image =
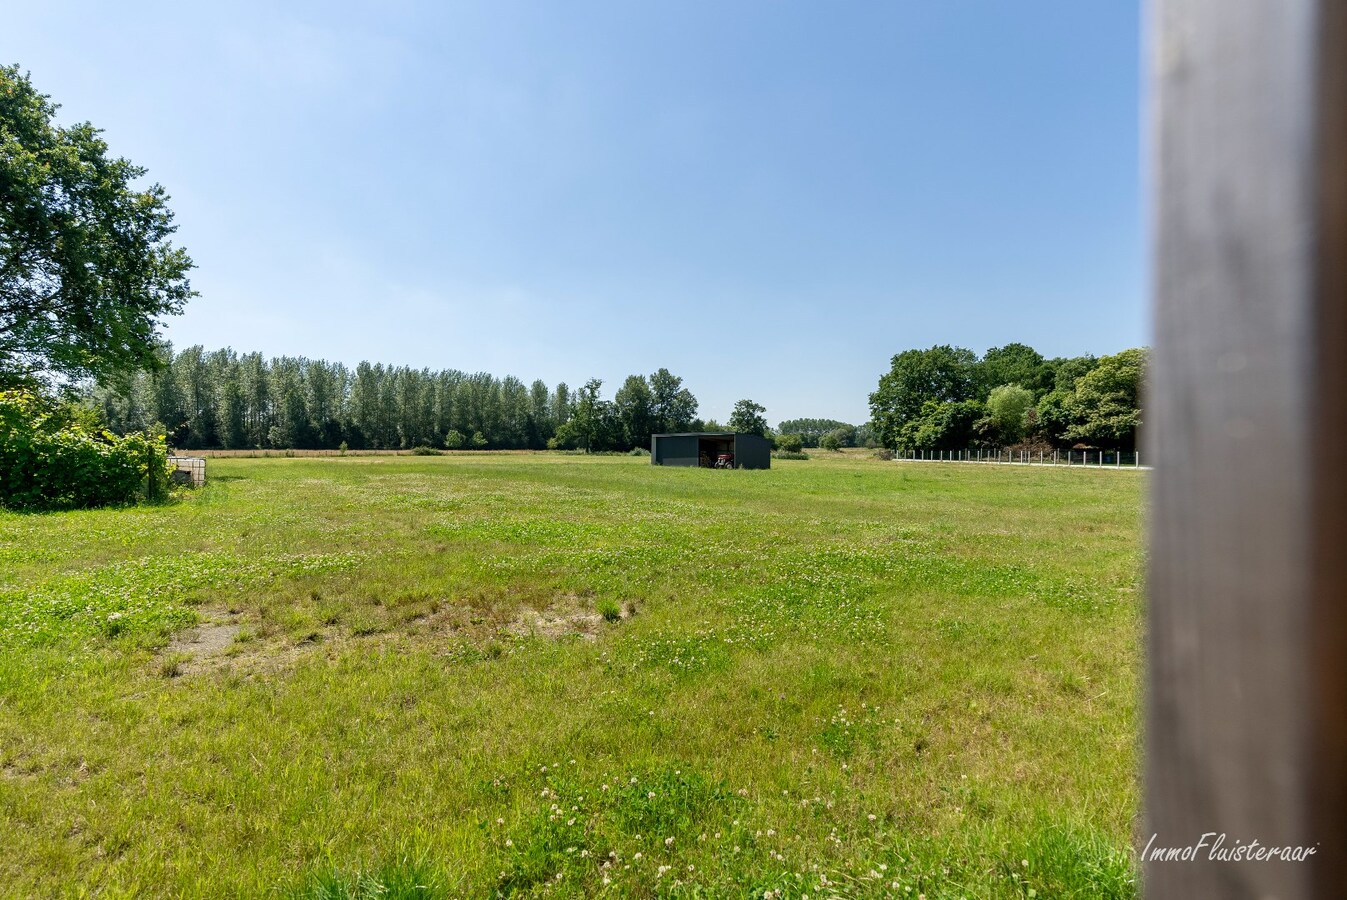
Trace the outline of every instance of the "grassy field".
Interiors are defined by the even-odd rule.
[[[762,473],[662,468],[629,457],[488,455],[211,460],[208,487],[164,506],[44,515],[0,514],[0,887],[7,896],[253,896],[1106,897],[1135,895],[1130,847],[1136,809],[1141,478],[1137,473],[884,462],[854,456],[783,462]]]

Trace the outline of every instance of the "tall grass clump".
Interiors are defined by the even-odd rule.
[[[405,857],[385,862],[373,868],[349,871],[331,869],[312,872],[300,883],[284,895],[291,900],[438,900],[449,896],[449,886],[440,873],[425,860]]]

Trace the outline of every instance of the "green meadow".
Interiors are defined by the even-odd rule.
[[[209,485],[159,506],[0,517],[0,891],[5,896],[199,897],[1129,897],[1137,894],[1131,848],[1137,802],[1142,474],[1126,472],[891,462],[827,453],[756,472],[658,468],[634,457],[525,454],[209,460]]]

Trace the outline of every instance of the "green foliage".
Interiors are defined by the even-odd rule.
[[[520,379],[454,370],[431,371],[362,362],[353,369],[323,360],[283,357],[268,360],[255,353],[240,355],[229,349],[207,352],[197,345],[175,353],[168,344],[156,348],[162,365],[157,373],[141,373],[96,387],[88,398],[90,407],[102,415],[113,432],[138,431],[156,420],[164,423],[172,446],[188,449],[215,448],[335,448],[344,441],[352,449],[409,449],[419,446],[454,448],[537,449],[586,445],[576,422],[564,431],[582,398],[562,383],[551,394],[541,380],[526,386]],[[658,425],[687,431],[697,402],[676,377],[663,369],[648,377],[630,376],[612,403],[594,395],[587,408],[593,415],[587,445],[596,452],[649,445],[649,432]],[[475,433],[481,433],[486,444],[473,444]]]
[[[640,375],[630,375],[614,396],[614,412],[620,425],[626,444],[632,447],[649,447],[656,420],[653,395],[645,377]]]
[[[1077,381],[1074,392],[1065,399],[1064,406],[1070,422],[1063,435],[1069,440],[1086,442],[1097,446],[1129,449],[1135,446],[1137,430],[1141,426],[1139,396],[1147,358],[1144,349],[1131,349],[1115,355],[1100,358],[1097,366]]]
[[[868,446],[873,442],[895,449],[964,449],[973,446],[1014,444],[1028,439],[1058,446],[1082,441],[1097,446],[1125,449],[1135,446],[1137,429],[1140,425],[1139,388],[1147,352],[1138,348],[1100,359],[1090,356],[1046,360],[1028,345],[1014,343],[990,349],[980,361],[968,350],[941,345],[925,350],[908,350],[893,357],[891,369],[880,378],[878,390],[869,396],[873,420],[857,432],[856,441]]]
[[[433,447],[423,445],[414,447],[411,451],[412,455],[423,456],[438,456],[443,455],[443,451]]]
[[[123,158],[111,157],[98,129],[85,122],[64,128],[52,122],[58,106],[37,91],[17,66],[0,67],[0,266],[0,387],[56,377],[72,381],[90,376],[119,377],[132,370],[158,367],[154,341],[157,317],[178,314],[192,293],[186,275],[192,264],[185,252],[168,242],[175,229],[164,189],[157,184],[140,191],[132,186],[146,171]]]
[[[0,505],[17,510],[50,510],[87,508],[132,502],[143,496],[148,478],[160,493],[169,484],[164,437],[138,433],[118,437],[106,431],[94,432],[30,392],[0,391]]]
[[[490,443],[480,430],[473,433],[471,440],[471,445],[473,449],[485,449]]]
[[[606,413],[599,394],[602,384],[602,379],[590,379],[577,393],[569,420],[559,429],[556,436],[559,443],[568,444],[581,447],[588,452],[600,448],[595,446],[595,439],[602,431],[602,420]]]
[[[655,433],[683,432],[691,430],[699,403],[687,388],[682,387],[682,379],[661,367],[648,378],[651,400],[652,427]]]
[[[906,423],[897,438],[897,447],[906,449],[929,450],[961,449],[977,444],[979,439],[975,425],[987,414],[985,405],[977,401],[947,402],[943,403],[932,400],[925,403],[919,416]]]
[[[615,600],[611,598],[600,598],[596,604],[596,609],[605,621],[612,623],[617,622],[621,620],[621,608],[619,603]]]
[[[820,447],[834,450],[855,445],[857,429],[850,425],[843,425],[826,433],[820,440]]]
[[[802,438],[804,447],[817,447],[822,436],[828,432],[841,428],[852,427],[847,423],[831,419],[809,418],[799,418],[782,421],[778,426],[777,431],[781,434],[797,434]]]
[[[939,345],[926,350],[908,350],[893,357],[890,370],[880,378],[878,389],[870,395],[872,421],[883,443],[888,446],[924,446],[903,442],[911,439],[910,434],[916,420],[928,416],[924,405],[933,401],[938,406],[960,403],[974,398],[977,384],[976,356],[972,351],[947,345]]]
[[[748,399],[744,399],[736,402],[729,421],[729,430],[736,432],[765,436],[768,428],[764,407]]]
[[[986,396],[988,392],[1001,385],[1016,384],[1028,389],[1034,397],[1052,388],[1054,371],[1051,365],[1033,348],[1021,343],[1012,343],[1004,346],[989,349],[977,364],[977,375],[982,396]]]
[[[1090,354],[1078,357],[1070,358],[1059,358],[1052,360],[1048,363],[1053,373],[1053,379],[1050,386],[1051,390],[1063,391],[1068,392],[1073,391],[1078,380],[1099,365],[1099,359]]]
[[[776,435],[774,442],[776,449],[783,452],[793,452],[797,453],[802,451],[804,447],[804,438],[801,434],[795,433],[784,433]]]
[[[1001,384],[991,390],[986,403],[988,418],[995,429],[997,439],[1000,444],[1014,444],[1021,440],[1026,433],[1027,421],[1026,417],[1033,405],[1034,399],[1033,392],[1017,384]]]
[[[807,460],[811,458],[807,453],[800,451],[795,451],[781,450],[773,453],[772,456],[774,459],[793,460]]]

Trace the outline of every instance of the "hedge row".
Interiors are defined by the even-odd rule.
[[[87,428],[35,394],[17,391],[0,391],[0,506],[18,510],[62,510],[130,503],[145,496],[149,473],[153,470],[153,484],[161,490],[168,482],[169,475],[164,438],[138,433],[119,436]]]

